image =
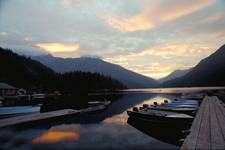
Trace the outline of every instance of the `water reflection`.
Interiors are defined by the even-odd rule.
[[[49,149],[57,147],[57,148],[66,149],[76,148],[81,149],[122,149],[163,149],[167,148],[171,149],[178,148],[178,147],[167,143],[175,144],[173,142],[169,142],[165,143],[167,141],[157,137],[155,132],[150,131],[154,128],[146,128],[152,133],[147,135],[146,132],[142,132],[136,125],[131,124],[127,124],[128,116],[126,110],[131,108],[134,106],[142,106],[143,103],[151,104],[156,101],[156,102],[161,103],[166,99],[169,101],[175,97],[171,95],[167,95],[159,94],[161,95],[147,94],[127,94],[115,101],[104,111],[93,114],[83,114],[79,117],[76,117],[68,119],[64,119],[57,121],[46,122],[43,124],[37,124],[35,127],[34,125],[29,128],[24,128],[19,130],[12,134],[23,136],[26,140],[25,144],[22,144],[23,147],[30,147],[35,149],[49,148]],[[10,140],[2,144],[8,146],[8,143],[17,143],[12,141],[18,140],[11,136]],[[159,133],[165,131],[161,128],[159,128]],[[6,148],[10,148],[15,145],[11,144],[13,145]],[[170,137],[166,136],[166,138],[171,139]],[[170,135],[174,136],[174,133]],[[1,131],[0,136],[1,138]]]
[[[74,141],[79,139],[80,135],[78,133],[69,131],[48,131],[39,136],[32,140],[34,141],[31,141],[35,144],[51,143],[55,143],[65,141]]]
[[[158,149],[158,148],[162,149],[169,148],[174,149],[178,147],[172,145],[161,142],[147,135],[143,134],[131,126],[127,125],[111,124],[105,123],[101,123],[99,124],[89,124],[78,126],[76,124],[64,125],[55,126],[54,128],[58,130],[64,130],[72,132],[77,130],[80,136],[79,140],[73,141],[62,141],[55,143],[36,143],[32,145],[33,150],[34,149],[46,149],[46,147],[49,149],[55,149],[56,146],[58,150],[59,149],[91,149]]]
[[[161,94],[162,95],[158,95],[153,97],[149,99],[147,99],[140,103],[136,105],[136,107],[140,107],[144,104],[153,105],[155,101],[156,102],[158,103],[156,104],[160,104],[164,103],[165,100],[169,102],[170,102],[175,98],[177,97],[171,95],[167,95]]]

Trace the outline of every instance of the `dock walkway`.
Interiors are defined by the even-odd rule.
[[[79,110],[69,109],[58,110],[49,112],[33,114],[21,116],[14,117],[3,119],[0,120],[0,128],[4,128],[5,127],[17,125],[21,124],[34,122],[36,121],[40,121],[44,120],[57,118],[64,117],[73,116],[78,115],[84,113],[90,113],[103,110],[107,107],[106,106],[110,104],[111,102],[109,101],[107,101],[103,104],[105,105],[93,106],[95,107],[90,107],[83,109]]]
[[[224,103],[223,103],[215,96],[211,96],[213,97],[206,96],[202,102],[197,113],[190,130],[190,134],[187,137],[183,143],[181,147],[182,150],[193,149],[225,149],[225,110]]]
[[[66,116],[71,115],[75,115],[80,113],[81,112],[76,110],[70,109],[65,109],[61,110],[53,111],[49,112],[41,113],[27,115],[14,117],[3,119],[0,120],[0,128],[4,127],[13,126],[11,125],[16,125],[24,123],[33,122],[43,120],[54,118]]]

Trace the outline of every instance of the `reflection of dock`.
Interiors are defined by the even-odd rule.
[[[209,96],[205,97],[201,105],[193,122],[190,131],[190,133],[185,140],[181,148],[182,149],[225,149],[225,111],[224,104],[216,97],[207,97]]]
[[[55,118],[59,118],[62,117],[62,118],[70,116],[75,116],[80,114],[81,113],[90,113],[98,111],[100,111],[106,108],[106,106],[110,104],[110,101],[107,101],[103,104],[105,105],[101,105],[93,107],[89,107],[84,109],[78,110],[70,109],[66,109],[54,111],[42,113],[26,115],[22,116],[13,117],[5,119],[1,119],[0,122],[0,128],[5,127],[22,124],[25,123],[29,123],[38,121],[51,119]]]

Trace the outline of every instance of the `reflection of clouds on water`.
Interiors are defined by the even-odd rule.
[[[145,149],[153,148],[151,149],[160,148],[177,148],[177,147],[161,142],[147,135],[141,133],[133,127],[126,125],[110,124],[103,123],[99,124],[94,124],[84,125],[80,126],[76,124],[64,125],[55,126],[47,130],[32,130],[17,133],[16,136],[12,136],[12,132],[11,134],[12,138],[7,142],[10,144],[5,144],[8,148],[12,148],[17,146],[17,148],[32,149],[72,149],[70,148],[77,149],[86,149],[100,149],[100,148],[104,149],[108,148],[117,149],[142,149],[147,148]],[[69,140],[62,141],[55,143],[31,143],[35,138],[39,137],[45,133],[47,133],[50,131],[57,132],[57,131],[73,133],[79,134],[79,138],[75,140]],[[19,140],[19,137],[23,137],[24,142],[19,144],[15,145],[16,141],[14,140]]]
[[[72,149],[110,149],[108,148],[115,149],[169,149],[167,148],[173,149],[178,147],[164,143],[141,132],[129,125],[127,123],[128,116],[126,112],[127,109],[137,105],[141,105],[144,103],[150,104],[154,101],[161,101],[170,97],[162,95],[156,96],[158,95],[144,94],[129,94],[114,102],[104,111],[100,113],[91,115],[86,114],[80,118],[75,118],[70,121],[66,120],[71,124],[52,125],[48,130],[44,129],[28,129],[20,131],[6,130],[0,131],[0,148],[11,149]]]
[[[111,124],[126,125],[127,123],[128,116],[127,116],[126,112],[121,113],[123,114],[116,115],[112,117],[109,117],[102,121],[105,123],[110,124]]]
[[[104,148],[113,148],[117,149],[119,148],[123,149],[130,148],[150,148],[149,146],[151,146],[151,148],[166,148],[169,144],[158,143],[160,142],[144,134],[140,134],[140,132],[133,128],[129,126],[125,127],[123,125],[119,125],[105,124],[103,123],[99,125],[95,124],[89,125],[76,126],[78,125],[65,125],[54,127],[58,130],[64,130],[68,131],[68,129],[72,131],[70,132],[77,131],[78,131],[80,135],[80,139],[76,141],[67,141],[59,143],[55,145],[49,144],[46,146],[49,148],[55,148],[53,147],[62,148],[74,148],[72,149],[80,148],[95,149]],[[34,148],[40,148],[47,145],[34,144]],[[172,147],[171,144],[170,147]]]
[[[45,143],[56,143],[62,141],[74,141],[78,139],[79,139],[80,134],[79,136],[79,134],[75,132],[65,131],[50,131],[52,130],[48,131],[39,136],[32,140],[32,141],[34,144]]]

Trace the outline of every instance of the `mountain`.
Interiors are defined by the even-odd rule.
[[[173,79],[181,77],[187,74],[191,69],[186,69],[184,70],[176,70],[171,73],[167,76],[161,79],[159,79],[160,84],[161,83],[166,82]]]
[[[17,87],[21,87],[29,89],[33,89],[54,90],[59,90],[65,92],[70,92],[71,94],[80,91],[92,91],[110,89],[110,90],[126,88],[119,81],[115,80],[110,77],[107,77],[97,73],[83,72],[70,72],[63,74],[56,73],[51,69],[37,61],[27,57],[18,55],[7,49],[0,48],[0,68],[2,68],[0,71],[0,82],[5,82],[13,85]]]
[[[0,81],[3,82],[9,83],[15,86],[19,87],[28,88],[26,87],[32,88],[36,87],[40,88],[49,87],[51,83],[50,82],[50,81],[55,79],[57,77],[56,76],[55,72],[51,69],[43,65],[39,62],[23,56],[18,55],[7,49],[0,48],[0,68],[2,68],[0,71]]]
[[[171,80],[164,83],[164,86],[169,87],[173,87],[180,86],[178,87],[201,86],[225,86],[225,45],[224,45],[217,50],[217,51],[206,58],[200,61],[192,70],[182,77]]]
[[[125,85],[130,88],[142,88],[155,87],[159,85],[159,83],[155,80],[126,69],[118,65],[113,64],[102,60],[98,58],[90,58],[86,57],[76,58],[64,58],[54,57],[50,55],[46,55],[42,56],[38,56],[32,58],[39,61],[51,68],[55,71],[61,73],[72,71],[94,72],[95,72],[108,76],[110,76],[115,79],[121,82]]]

